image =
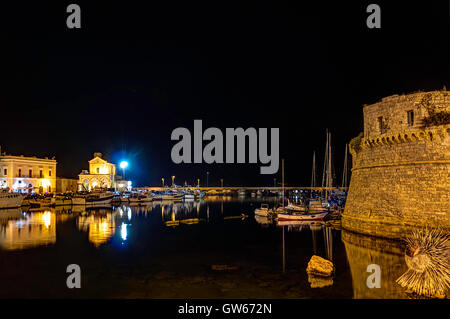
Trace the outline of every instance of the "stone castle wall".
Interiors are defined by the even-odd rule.
[[[402,96],[397,95],[383,99],[379,102],[364,107],[364,134],[359,147],[353,145],[350,150],[352,155],[353,166],[349,192],[342,221],[343,227],[350,230],[370,235],[391,238],[401,238],[405,232],[419,226],[439,226],[450,229],[450,124],[422,128],[422,119],[429,115],[431,107],[437,112],[450,111],[450,92],[442,91],[416,93]],[[408,120],[408,114],[413,111],[413,121]]]

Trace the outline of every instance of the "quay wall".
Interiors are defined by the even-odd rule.
[[[434,91],[387,97],[375,104],[364,106],[364,136],[352,141],[350,147],[353,167],[348,196],[341,224],[345,229],[374,236],[398,239],[414,228],[422,226],[440,227],[450,229],[450,124],[435,125],[424,127],[424,118],[435,112],[450,112],[450,91]]]

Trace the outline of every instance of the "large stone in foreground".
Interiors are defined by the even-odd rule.
[[[306,269],[307,273],[312,275],[324,277],[328,277],[333,275],[334,271],[334,266],[332,262],[316,255],[313,255],[310,260]]]

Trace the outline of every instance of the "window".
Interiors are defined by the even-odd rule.
[[[32,175],[32,170],[30,168],[29,172],[29,176],[31,179]]]
[[[4,168],[4,173],[5,177],[7,174],[7,170],[8,169]]]
[[[44,171],[40,170],[40,178],[43,178],[43,172]]]
[[[22,173],[21,169],[19,169],[18,172],[18,177],[21,177],[22,176],[21,172]]]
[[[383,130],[383,117],[379,116],[381,117],[378,117],[378,124],[380,132],[384,131]]]
[[[49,171],[49,177],[53,176],[52,175],[52,171],[50,169]]]
[[[100,172],[99,168],[96,168],[96,171],[98,175]]]
[[[414,124],[414,111],[412,110],[408,111],[407,112],[407,122],[409,126],[413,126]]]

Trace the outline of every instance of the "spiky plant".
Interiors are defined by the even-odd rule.
[[[450,236],[441,229],[425,229],[413,231],[411,235],[405,240],[406,244],[405,259],[408,270],[401,276],[396,281],[399,285],[416,294],[428,297],[444,297],[450,286]]]

